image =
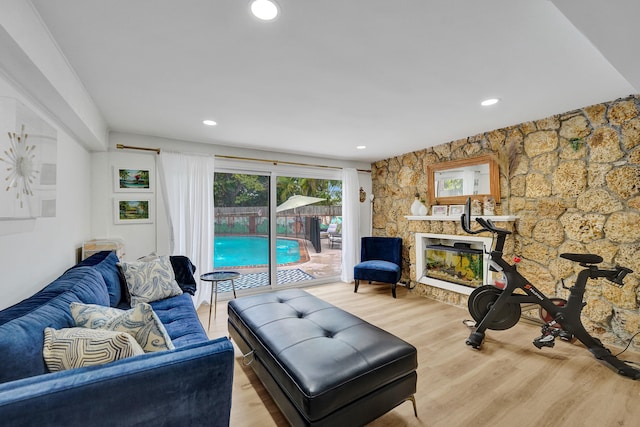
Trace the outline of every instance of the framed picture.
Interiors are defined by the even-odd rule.
[[[464,213],[465,205],[450,205],[449,208],[449,216],[454,216],[461,215]]]
[[[150,169],[134,169],[119,167],[115,166],[113,171],[114,185],[114,192],[152,192],[152,185],[150,177]]]
[[[432,215],[435,216],[446,216],[448,211],[448,207],[445,205],[434,205],[432,208]]]
[[[122,199],[116,197],[114,200],[114,224],[129,224],[152,223],[154,218],[153,205],[151,198]]]

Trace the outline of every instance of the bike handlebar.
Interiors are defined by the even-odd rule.
[[[496,227],[491,219],[487,219],[480,217],[475,218],[476,222],[482,226],[482,228],[477,230],[472,230],[468,227],[469,221],[467,221],[467,215],[465,212],[461,217],[461,226],[466,233],[471,234],[478,234],[486,231],[491,232],[497,234],[501,234],[506,235],[511,234],[511,231],[503,229]]]
[[[607,277],[607,279],[616,284],[619,286],[623,286],[623,280],[626,275],[633,272],[634,271],[630,269],[625,267],[620,266],[616,266],[614,273],[611,277]]]

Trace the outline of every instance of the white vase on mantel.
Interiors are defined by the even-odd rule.
[[[423,206],[419,199],[419,196],[416,196],[414,201],[411,205],[410,209],[411,213],[411,215],[416,216],[420,216],[421,206]]]
[[[421,216],[426,216],[428,212],[428,208],[426,207],[424,203],[420,203],[419,214]]]

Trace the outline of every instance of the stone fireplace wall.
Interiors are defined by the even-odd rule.
[[[515,232],[508,241],[505,257],[516,254],[522,257],[520,271],[548,295],[568,296],[559,283],[562,278],[569,286],[574,282],[579,267],[572,262],[557,258],[561,252],[597,253],[604,258],[604,266],[623,265],[636,271],[626,277],[624,288],[619,288],[603,279],[588,283],[583,321],[590,332],[607,342],[620,344],[640,330],[639,300],[640,264],[640,95],[635,95],[534,121],[491,131],[400,156],[375,162],[372,166],[374,203],[373,208],[373,234],[379,236],[398,236],[403,238],[403,281],[412,285],[418,294],[457,305],[466,305],[466,296],[415,282],[415,232],[465,234],[455,221],[410,221],[405,218],[416,193],[427,199],[426,165],[485,154],[494,154],[500,164],[501,198],[496,214],[515,215],[519,218],[512,226]],[[635,350],[640,349],[640,342],[634,342]]]

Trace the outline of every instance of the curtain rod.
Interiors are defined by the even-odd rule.
[[[305,163],[285,161],[261,159],[255,158],[245,157],[226,155],[215,155],[216,158],[221,158],[225,159],[238,160],[254,161],[258,162],[271,163],[275,165],[282,164],[286,165],[303,166],[331,169],[343,169],[342,167]],[[149,151],[153,151],[160,155],[161,149],[159,148],[148,148],[144,147],[128,146],[121,144],[117,144],[116,147],[118,149],[127,149]],[[357,169],[358,172],[372,173],[370,169]]]
[[[158,148],[151,148],[141,147],[129,146],[121,144],[116,144],[116,148],[119,149],[130,149],[134,150],[151,151],[155,152],[159,155],[161,150]]]

